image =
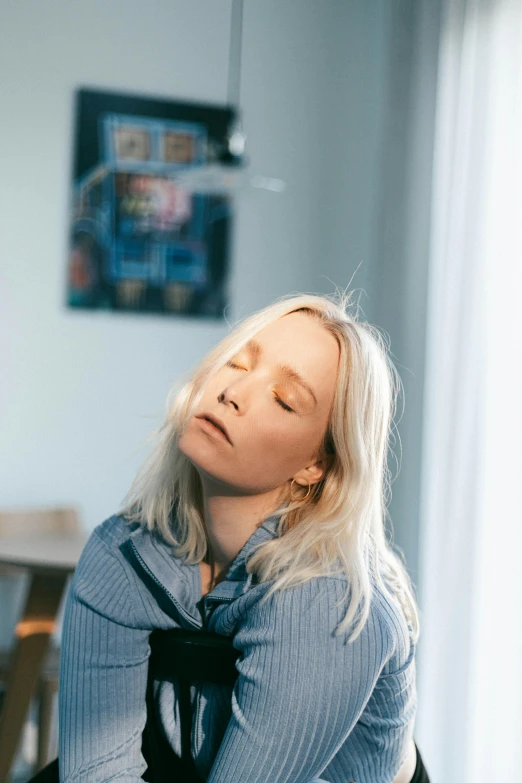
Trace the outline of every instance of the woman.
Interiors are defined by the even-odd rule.
[[[64,614],[59,700],[60,718],[59,754],[61,782],[122,780],[137,783],[146,767],[141,751],[150,633],[154,628],[199,628],[230,637],[239,653],[235,686],[200,683],[192,689],[193,714],[192,754],[197,771],[207,783],[408,783],[429,781],[412,737],[416,712],[415,651],[419,632],[418,611],[407,571],[386,540],[384,522],[389,480],[386,457],[399,380],[377,329],[348,314],[349,299],[304,294],[282,298],[241,322],[203,361],[170,400],[158,443],[130,489],[121,512],[100,524],[91,535],[75,571]],[[160,682],[153,699],[170,747],[180,756],[178,683]]]

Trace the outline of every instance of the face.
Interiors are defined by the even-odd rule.
[[[273,491],[295,478],[296,483],[306,486],[321,479],[327,466],[320,459],[319,448],[327,428],[337,377],[339,354],[337,340],[317,321],[304,313],[290,313],[268,325],[255,335],[252,345],[241,350],[209,380],[197,407],[178,443],[180,449],[195,466],[203,479],[211,480],[236,494],[259,494]],[[228,431],[230,441],[201,417],[205,413],[219,418]],[[302,384],[296,377],[296,372],[302,379]]]

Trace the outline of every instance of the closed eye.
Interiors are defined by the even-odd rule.
[[[292,408],[285,403],[279,397],[275,396],[275,401],[285,410],[289,412],[294,412]],[[231,360],[230,360],[226,362],[226,366],[239,369],[245,369],[236,364]]]
[[[277,403],[286,410],[290,412],[293,412],[293,409],[291,408],[279,398],[276,396],[275,398]]]

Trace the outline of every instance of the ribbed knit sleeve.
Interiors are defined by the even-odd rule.
[[[333,631],[343,615],[342,607],[333,605],[344,594],[344,585],[339,581],[321,577],[275,594],[262,605],[258,599],[268,591],[263,584],[252,590],[252,604],[236,632],[233,645],[242,653],[236,664],[239,673],[232,695],[232,714],[206,783],[306,783],[321,774],[350,733],[368,701],[383,666],[394,652],[395,640],[378,604],[372,604],[370,616],[362,632],[353,643],[348,643],[346,633],[336,636]]]
[[[101,783],[116,781],[120,783],[141,783],[141,777],[147,766],[141,753],[142,734],[146,720],[146,687],[148,667],[150,629],[140,627],[134,612],[133,595],[124,566],[97,533],[93,531],[82,553],[72,580],[65,608],[62,632],[59,697],[59,783]]]

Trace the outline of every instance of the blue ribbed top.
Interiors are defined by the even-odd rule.
[[[413,731],[416,711],[415,650],[399,608],[375,586],[369,619],[355,643],[347,643],[347,634],[336,636],[333,632],[344,615],[347,603],[335,606],[347,589],[344,575],[321,576],[276,594],[260,606],[260,600],[273,582],[258,584],[245,570],[245,558],[252,546],[277,535],[277,518],[269,517],[251,536],[233,562],[224,580],[202,599],[199,565],[185,564],[158,535],[115,514],[96,527],[88,539],[71,582],[63,618],[59,697],[59,749],[60,783],[138,783],[147,766],[140,750],[146,718],[146,692],[150,634],[154,629],[201,628],[231,637],[240,655],[237,662],[238,677],[234,686],[203,683],[191,686],[193,713],[192,754],[197,770],[207,783],[309,783],[314,777],[332,783],[391,783],[404,760]],[[178,682],[157,682],[155,705],[166,736],[177,755],[181,755]]]

